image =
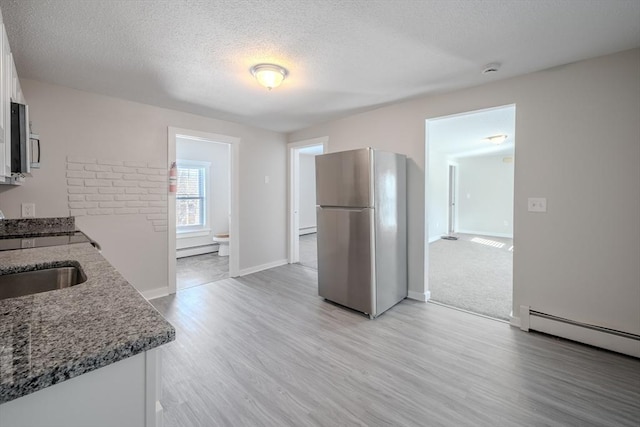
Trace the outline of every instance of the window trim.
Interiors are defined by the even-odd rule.
[[[180,226],[177,222],[178,218],[176,214],[176,233],[182,235],[185,237],[196,237],[203,236],[205,232],[210,233],[209,224],[209,213],[210,191],[210,170],[211,162],[200,161],[184,159],[177,159],[176,164],[178,169],[182,168],[203,169],[203,180],[202,184],[203,188],[203,196],[200,198],[203,204],[202,209],[202,225],[196,225]],[[176,192],[176,205],[179,200],[187,200],[191,198],[180,198]]]

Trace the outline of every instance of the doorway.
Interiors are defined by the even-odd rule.
[[[454,235],[456,227],[456,204],[457,192],[456,188],[457,178],[457,165],[450,163],[448,172],[449,177],[448,182],[448,220],[447,235],[446,237],[450,240],[455,240],[456,238]]]
[[[431,119],[426,122],[426,142],[427,164],[426,180],[427,202],[428,275],[427,284],[431,297],[431,301],[502,320],[510,320],[512,308],[513,282],[513,203],[515,167],[515,104]]]
[[[328,152],[328,137],[322,137],[288,144],[289,168],[288,174],[289,180],[289,263],[299,263],[310,268],[317,269],[316,228],[315,205],[315,156]]]
[[[177,230],[176,239],[177,275],[177,290],[183,289],[228,278],[228,245],[230,210],[230,144],[194,139],[178,136],[176,140],[177,176],[176,208]]]
[[[175,293],[177,289],[177,258],[181,255],[207,257],[199,252],[210,254],[213,247],[220,251],[221,241],[226,243],[223,234],[228,234],[228,259],[215,259],[217,266],[211,270],[229,270],[224,272],[224,277],[237,277],[239,269],[239,230],[238,217],[239,147],[240,139],[234,137],[178,128],[168,127],[168,158],[169,166],[177,161],[178,171],[190,175],[183,177],[192,183],[193,190],[186,193],[169,193],[168,226],[168,271],[169,293]],[[207,174],[207,169],[213,178],[224,180],[223,176],[213,177],[214,173],[222,172],[227,175],[228,182],[226,194],[221,187],[220,196],[226,203],[220,203],[217,210],[213,205],[207,209],[208,204],[200,206],[198,202],[213,195],[210,184],[208,190],[206,183],[211,181],[204,178]],[[223,159],[228,169],[224,170],[223,165],[213,165],[216,159],[195,160],[186,158],[190,149],[183,148],[178,157],[178,144],[191,144],[190,150],[202,144],[228,156]],[[208,273],[203,276],[196,272],[191,276],[187,285],[193,285],[195,281],[211,278]],[[188,267],[195,269],[202,267],[202,263],[208,261],[194,258]],[[184,238],[177,239],[178,229],[185,233]],[[182,204],[177,210],[177,203]]]

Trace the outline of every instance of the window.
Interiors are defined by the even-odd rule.
[[[177,232],[195,231],[203,229],[206,224],[206,184],[208,173],[208,164],[201,162],[177,161],[177,179],[176,210]]]

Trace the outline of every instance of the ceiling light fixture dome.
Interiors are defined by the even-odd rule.
[[[250,70],[252,74],[261,85],[270,90],[280,85],[288,75],[288,71],[280,65],[263,63],[253,66]]]
[[[500,134],[498,135],[494,135],[486,138],[481,141],[485,142],[489,142],[496,145],[502,144],[507,139],[507,135],[505,134]]]

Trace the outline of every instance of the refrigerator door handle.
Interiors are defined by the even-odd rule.
[[[361,212],[367,209],[371,209],[372,208],[362,207],[350,207],[330,206],[317,206],[318,209],[327,210],[337,210],[348,211]]]

